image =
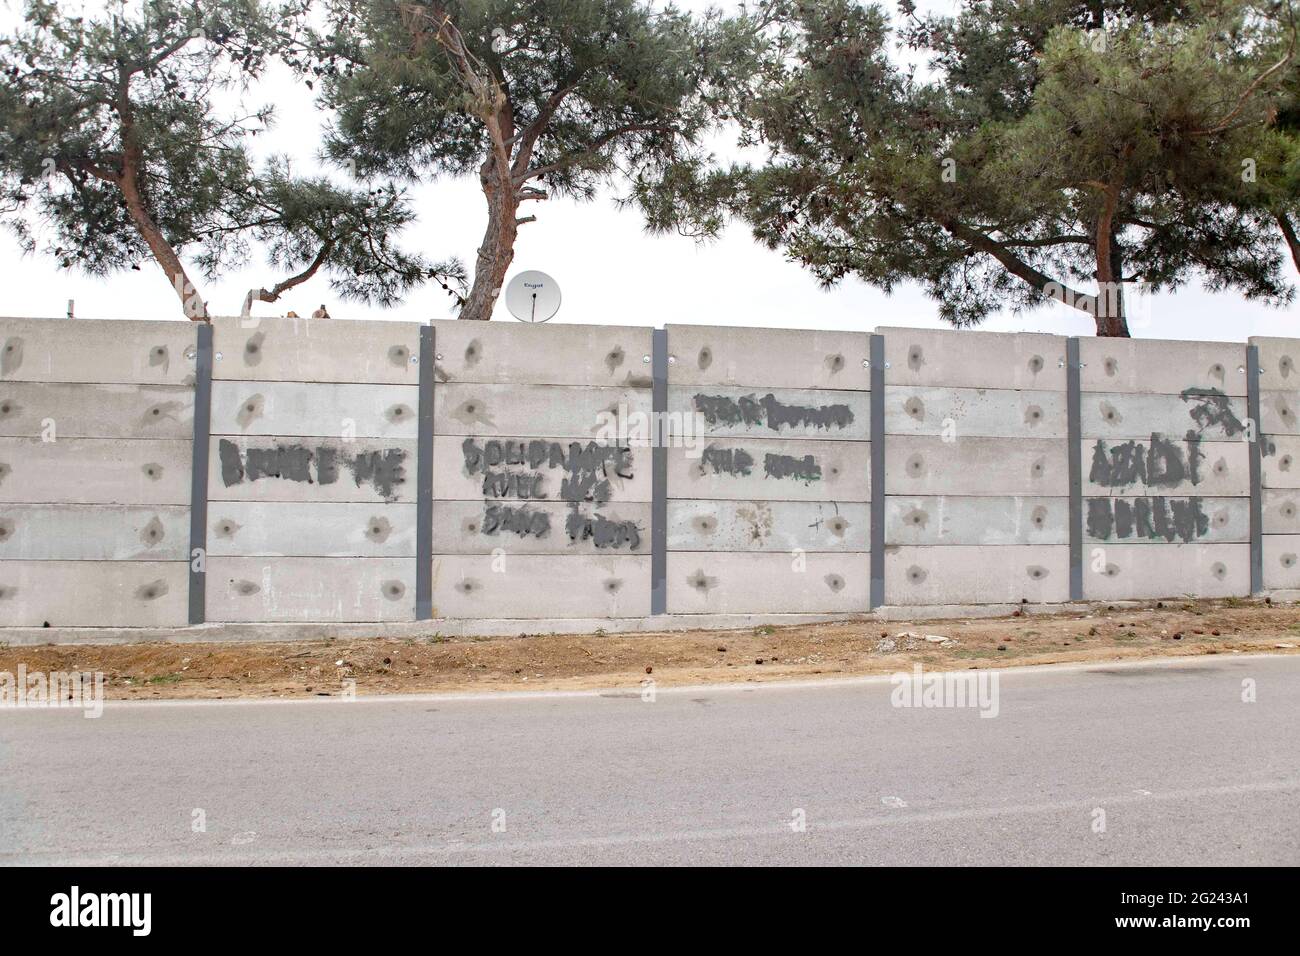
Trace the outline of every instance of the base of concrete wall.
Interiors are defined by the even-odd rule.
[[[96,644],[307,641],[368,639],[425,640],[436,638],[523,636],[546,634],[653,634],[699,630],[739,630],[765,626],[779,627],[823,623],[887,623],[1009,617],[1018,611],[1024,615],[1085,614],[1117,609],[1154,607],[1156,600],[1082,603],[896,606],[884,605],[867,614],[686,614],[607,619],[440,619],[416,622],[362,623],[213,623],[178,628],[0,627],[0,645],[18,646]],[[1270,600],[1275,604],[1300,603],[1300,590],[1276,590],[1255,596],[1254,601]]]

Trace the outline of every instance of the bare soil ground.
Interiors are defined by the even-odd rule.
[[[441,692],[638,687],[649,678],[659,686],[857,676],[910,670],[914,663],[945,670],[1067,662],[1099,662],[1129,658],[1253,652],[1300,653],[1300,607],[1239,600],[1154,603],[1141,608],[1098,608],[1089,613],[916,623],[860,621],[774,628],[621,635],[525,635],[496,638],[369,639],[255,643],[154,643],[129,645],[0,647],[0,671],[79,671],[103,672],[108,699],[167,699],[340,696],[353,680],[357,695]]]

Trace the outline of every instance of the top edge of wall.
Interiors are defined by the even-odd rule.
[[[606,386],[622,388],[650,388],[652,384],[652,329],[647,326],[627,326],[437,320],[430,323],[434,330],[435,364],[435,385],[449,383]]]
[[[864,391],[870,390],[870,332],[847,331],[671,324],[666,326],[669,357],[668,380],[672,385],[821,389]]]
[[[194,385],[197,333],[195,323],[142,320],[63,320],[0,318],[0,381],[97,384]]]
[[[290,317],[221,317],[213,319],[213,378],[217,380],[419,385],[420,323]]]

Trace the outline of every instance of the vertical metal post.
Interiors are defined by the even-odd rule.
[[[1078,337],[1071,337],[1066,340],[1068,466],[1069,472],[1068,530],[1069,553],[1069,595],[1071,602],[1084,600],[1083,571],[1082,432],[1081,427],[1081,374],[1080,343]]]
[[[433,463],[434,445],[434,378],[436,358],[436,342],[435,329],[429,324],[420,327],[418,398],[416,566],[415,573],[416,620],[429,620],[432,616]]]
[[[668,401],[668,345],[666,329],[652,329],[652,399],[653,421],[651,536],[651,584],[650,607],[652,615],[666,614],[667,455],[665,424]]]
[[[190,510],[189,586],[188,621],[192,625],[205,623],[206,585],[206,538],[211,402],[213,363],[213,330],[210,322],[198,322],[196,328],[195,379]]]
[[[873,610],[885,603],[885,545],[886,501],[885,460],[886,448],[885,425],[885,344],[883,335],[873,333],[869,340],[870,391],[870,573],[869,606]]]
[[[1262,493],[1262,450],[1265,437],[1261,432],[1260,412],[1261,398],[1260,394],[1261,374],[1258,346],[1247,345],[1247,414],[1254,430],[1253,441],[1248,442],[1249,448],[1248,453],[1250,492],[1249,518],[1250,522],[1250,593],[1257,594],[1264,590],[1263,574]]]

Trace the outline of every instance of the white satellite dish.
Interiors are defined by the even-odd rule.
[[[511,278],[506,290],[506,306],[514,317],[524,322],[545,322],[557,313],[561,303],[560,288],[553,278],[541,271],[524,271]]]

